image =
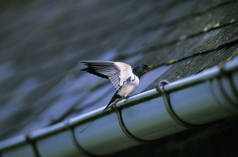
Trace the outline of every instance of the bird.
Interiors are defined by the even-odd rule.
[[[130,65],[126,63],[123,62],[109,61],[93,60],[90,60],[86,61],[80,61],[81,64],[84,64],[85,68],[81,69],[81,71],[85,71],[100,77],[108,79],[112,84],[116,90],[115,94],[112,97],[108,104],[105,108],[104,111],[106,111],[116,100],[116,102],[124,98],[127,98],[132,92],[136,90],[136,89],[139,85],[140,80],[139,82],[140,77],[150,70],[152,67],[145,64],[138,64],[137,66],[133,67]]]

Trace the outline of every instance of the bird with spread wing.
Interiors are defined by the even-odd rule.
[[[81,69],[81,71],[85,71],[103,78],[109,79],[114,87],[115,87],[116,91],[115,93],[106,107],[105,110],[109,107],[117,100],[128,97],[138,86],[139,84],[139,78],[148,71],[151,67],[143,64],[140,64],[133,68],[128,64],[122,62],[104,61],[99,61],[95,60],[97,61],[81,61],[80,63],[84,64],[87,68]]]

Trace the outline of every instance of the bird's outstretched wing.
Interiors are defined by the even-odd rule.
[[[132,71],[131,66],[125,63],[120,62],[104,61],[83,61],[79,62],[82,63],[86,65],[86,68],[80,70],[85,71],[98,76],[101,77],[109,79],[113,85],[116,89],[117,91],[123,84],[123,83],[128,75],[128,74],[132,74]]]

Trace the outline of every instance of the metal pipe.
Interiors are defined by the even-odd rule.
[[[237,96],[238,82],[238,56],[231,61],[225,64],[223,67],[217,66],[200,73],[168,84],[164,86],[165,93],[168,93],[172,109],[181,120],[194,125],[199,125],[206,124],[238,113],[238,100]],[[27,137],[34,141],[39,151],[40,156],[67,156],[79,154],[82,155],[84,151],[91,153],[97,155],[105,155],[117,152],[136,145],[141,144],[136,141],[126,136],[121,129],[122,126],[118,122],[117,114],[113,111],[107,112],[103,112],[104,107],[101,108],[52,126],[29,133]],[[162,98],[155,88],[121,101],[116,104],[121,111],[122,119],[127,130],[136,137],[148,141],[156,139],[170,135],[187,129],[175,121],[167,111],[164,102]],[[6,154],[26,146],[31,146],[23,135],[15,138],[9,139],[0,143],[0,150],[3,157],[10,156]],[[78,150],[77,143],[85,151]],[[73,128],[74,137],[69,130]],[[76,138],[76,144],[72,137]]]

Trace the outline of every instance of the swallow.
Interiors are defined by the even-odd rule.
[[[128,64],[122,62],[104,61],[100,61],[97,60],[93,61],[81,61],[80,63],[84,64],[87,67],[81,70],[95,75],[110,80],[110,81],[116,90],[115,94],[113,96],[108,104],[105,108],[104,111],[108,109],[111,105],[112,104],[117,100],[117,101],[128,97],[132,92],[136,90],[136,89],[139,85],[140,80],[139,82],[140,77],[150,70],[151,68],[152,67],[144,64],[139,64],[135,67],[134,68]]]

